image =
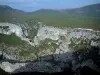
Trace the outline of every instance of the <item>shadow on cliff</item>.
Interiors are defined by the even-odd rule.
[[[83,59],[82,57],[80,61],[78,58],[79,56],[79,52],[76,52],[72,54],[72,52],[69,52],[61,54],[50,55],[41,57],[37,60],[35,60],[31,62],[26,62],[29,63],[24,66],[20,68],[15,70],[14,72],[20,72],[18,73],[11,74],[4,72],[1,68],[0,71],[0,75],[31,75],[38,74],[40,75],[51,74],[49,75],[54,74],[62,74],[64,73],[66,75],[76,75],[74,74],[79,75],[79,74],[82,75],[92,75],[90,74],[95,75],[100,75],[98,72],[87,66],[79,67],[77,70],[77,72],[72,69],[74,67],[72,63],[73,63],[73,60],[77,60],[77,63],[81,64],[82,62],[88,59],[92,59],[96,65],[98,65],[99,68],[100,66],[100,61],[99,57],[100,57],[98,53],[99,53],[100,49],[99,47],[92,47],[91,46],[90,51],[87,55],[84,56],[83,52],[81,55],[83,55]],[[21,72],[21,70],[26,70],[24,69],[29,69],[30,71],[34,71],[32,72]],[[57,71],[59,70],[59,68],[61,72],[54,72],[54,70]],[[48,72],[48,70],[52,71],[53,73]],[[48,66],[49,63],[49,65],[52,64],[51,66]],[[46,72],[41,72],[43,70]],[[78,72],[80,73],[77,73]]]
[[[11,74],[7,72],[3,71],[5,70],[0,69],[0,75],[60,75],[58,74],[63,75],[100,75],[100,73],[97,72],[90,68],[86,66],[85,66],[80,70],[80,74],[78,74],[74,72],[70,71],[72,70],[70,69],[65,72],[60,72],[56,73],[58,72],[54,73],[50,73],[36,72],[24,72]]]

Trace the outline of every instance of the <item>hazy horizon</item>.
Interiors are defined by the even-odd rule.
[[[54,9],[59,10],[64,9],[77,8],[88,5],[100,3],[100,0],[28,0],[30,1],[24,0],[2,0],[1,2],[0,0],[0,5],[7,5],[13,8],[21,10],[28,12],[37,11],[35,10],[44,9]]]

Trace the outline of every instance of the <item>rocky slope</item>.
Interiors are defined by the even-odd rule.
[[[15,33],[15,36],[20,38],[21,40],[19,41],[24,41],[20,44],[13,45],[13,43],[8,45],[5,41],[2,45],[2,42],[0,42],[0,62],[0,67],[7,72],[15,73],[18,72],[61,72],[65,70],[65,68],[70,68],[75,71],[79,71],[79,68],[86,65],[97,71],[99,70],[100,65],[97,63],[99,59],[98,60],[100,53],[100,31],[98,31],[90,29],[72,28],[60,28],[49,26],[44,26],[39,22],[30,26],[22,24],[17,25],[8,23],[0,23],[0,33],[2,34],[13,35],[10,33]],[[2,38],[4,38],[4,35],[2,35]],[[10,39],[9,39],[10,41],[12,40]],[[5,30],[8,29],[7,31]]]

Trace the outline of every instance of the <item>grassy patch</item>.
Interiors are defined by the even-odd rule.
[[[10,45],[15,45],[13,46],[19,45],[24,43],[24,41],[23,41],[18,37],[14,34],[9,35],[1,34],[0,35],[0,43],[4,43]]]
[[[49,26],[61,27],[65,27],[80,28],[89,28],[96,29],[100,29],[100,25],[99,27],[100,22],[100,18],[94,17],[82,16],[76,15],[78,16],[74,15],[62,14],[45,14],[37,13],[30,16],[30,18],[34,20],[34,19],[38,19],[36,20],[40,21]]]
[[[21,15],[17,15],[16,17],[16,15],[13,17],[17,19],[14,20],[12,16],[4,15],[3,16],[1,15],[3,18],[0,18],[0,22],[4,22],[19,23],[29,23],[27,24],[31,25],[30,22],[26,22],[29,21],[37,21],[42,22],[48,26],[62,27],[66,27],[79,28],[89,28],[96,29],[100,29],[100,24],[99,26],[100,22],[100,17],[89,16],[75,15],[60,13],[55,12],[51,13],[49,12],[45,13],[37,12],[36,13]]]

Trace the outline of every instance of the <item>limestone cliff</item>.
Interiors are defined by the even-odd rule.
[[[96,70],[98,71],[97,68],[98,65],[94,63],[94,59],[98,58],[98,55],[100,55],[100,31],[98,31],[90,29],[72,28],[60,28],[49,26],[44,26],[40,24],[42,23],[36,23],[30,26],[22,24],[18,25],[7,23],[0,23],[0,33],[3,34],[12,35],[12,33],[15,33],[15,35],[13,36],[8,36],[13,38],[13,37],[17,38],[13,41],[17,40],[20,38],[20,41],[22,42],[15,45],[12,43],[9,44],[5,42],[0,42],[0,46],[1,62],[0,67],[6,71],[9,72],[13,73],[18,72],[36,72],[34,71],[41,72],[60,72],[64,70],[64,68],[71,68],[76,71],[78,68],[84,66],[82,65],[87,65]],[[1,35],[0,38],[2,39],[4,38],[4,35]],[[11,39],[8,39],[11,41],[13,40]],[[18,38],[15,37],[19,37],[19,38]],[[7,35],[6,37],[8,37]],[[90,63],[91,62],[93,63]],[[94,66],[95,65],[95,68]],[[2,38],[1,37],[2,36]]]

